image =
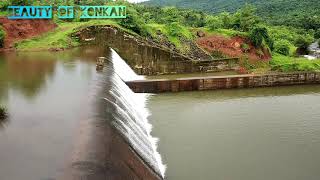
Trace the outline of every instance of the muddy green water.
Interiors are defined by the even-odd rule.
[[[149,118],[154,127],[153,135],[160,137],[159,149],[168,167],[166,176],[170,180],[271,180],[318,180],[320,176],[320,111],[320,86],[296,86],[294,87],[285,87],[202,92],[161,94],[152,96],[149,102],[148,107],[152,114]],[[96,81],[104,78],[104,74],[96,72],[95,63],[98,56],[107,56],[111,52],[94,48],[82,48],[63,52],[53,53],[38,52],[34,53],[0,54],[0,103],[6,105],[10,117],[5,121],[0,121],[0,180],[49,180],[58,179],[62,173],[72,154],[73,146],[77,139],[76,135],[79,130],[79,122],[89,117],[92,112],[89,105],[94,95]]]
[[[318,180],[320,176],[320,110],[320,86],[297,86],[295,87],[285,87],[218,91],[162,94],[153,96],[150,100],[149,107],[152,114],[150,118],[153,125],[153,134],[160,138],[159,149],[168,167],[166,176],[170,180],[298,180]]]
[[[106,55],[102,50],[87,48],[83,49],[78,49],[62,52],[52,53],[46,52],[7,54],[0,54],[0,102],[7,107],[9,115],[9,119],[0,122],[0,180],[50,180],[55,179],[61,175],[64,167],[70,159],[73,145],[75,141],[75,135],[78,129],[78,122],[85,119],[90,112],[90,108],[88,106],[93,90],[92,86],[100,75],[96,71],[95,66],[95,62],[98,56]]]

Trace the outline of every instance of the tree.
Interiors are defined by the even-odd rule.
[[[256,27],[254,27],[250,32],[250,36],[249,34],[250,39],[255,47],[262,47],[264,43],[272,50],[274,49],[274,42],[270,36],[269,36],[267,28],[258,26]]]
[[[304,29],[311,29],[316,30],[320,28],[320,17],[316,16],[313,16],[305,15],[302,19],[301,23]]]
[[[249,4],[246,4],[244,7],[235,13],[234,27],[238,28],[241,30],[246,32],[251,30],[259,21],[258,22],[258,18],[255,14],[256,12],[256,8],[253,6]]]
[[[210,30],[215,30],[221,28],[223,26],[223,22],[222,21],[219,17],[215,16],[212,16],[208,17],[206,24],[207,26]]]
[[[226,12],[222,12],[219,16],[223,24],[223,28],[227,28],[225,29],[231,28],[232,22],[232,15],[231,17],[230,13]]]
[[[167,7],[162,9],[163,13],[163,18],[162,16],[163,23],[168,24],[175,22],[183,22],[183,16],[182,18],[181,14],[177,8],[173,7]]]
[[[138,15],[137,11],[133,10],[128,10],[127,13],[127,18],[123,19],[119,22],[119,24],[126,28],[131,30],[141,35],[146,35],[148,34],[144,27],[143,27],[145,24],[144,20]]]
[[[185,21],[184,23],[189,26],[194,27],[203,27],[205,24],[205,16],[203,12],[198,13],[198,12],[191,10],[190,10],[186,12],[184,16]]]

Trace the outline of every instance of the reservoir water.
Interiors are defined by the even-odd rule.
[[[151,136],[152,125],[148,121],[149,112],[145,106],[147,95],[134,93],[122,80],[144,78],[134,73],[116,52],[109,48],[84,47],[61,52],[10,53],[0,55],[0,95],[1,105],[5,105],[8,110],[9,118],[0,122],[0,180],[16,180],[20,179],[31,180],[88,179],[92,180],[113,179],[157,179],[165,174],[165,167],[162,163],[161,157],[157,150],[157,139]],[[104,69],[96,68],[96,60],[101,56],[105,57]]]
[[[205,92],[174,93],[154,95],[150,100],[148,106],[152,115],[149,119],[153,125],[153,134],[160,138],[159,149],[164,161],[167,165],[167,178],[171,180],[192,180],[196,179],[207,180],[226,180],[230,179],[245,180],[300,180],[304,179],[313,180],[318,180],[320,176],[320,153],[320,86],[293,86],[291,87],[284,87],[253,89],[211,91]]]
[[[102,75],[96,72],[95,63],[97,57],[109,55],[104,50],[87,48],[83,49],[77,49],[54,53],[52,52],[16,53],[1,54],[0,59],[0,103],[8,108],[9,118],[5,121],[0,122],[0,180],[17,180],[21,179],[30,180],[47,180],[55,179],[62,174],[65,165],[69,159],[72,149],[79,122],[87,117],[91,110],[88,106],[88,104],[92,98],[93,88],[96,82]]]

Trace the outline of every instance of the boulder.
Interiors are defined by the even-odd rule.
[[[200,37],[205,37],[205,33],[202,31],[197,31],[197,36]]]

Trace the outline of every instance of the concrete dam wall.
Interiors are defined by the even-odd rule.
[[[151,136],[151,124],[148,123],[148,110],[144,107],[148,96],[133,93],[131,89],[124,83],[122,79],[128,80],[133,79],[139,79],[139,77],[131,70],[114,50],[110,50],[109,57],[106,57],[105,67],[100,73],[100,77],[95,84],[93,88],[93,103],[88,104],[88,108],[92,108],[93,113],[80,122],[80,130],[74,150],[72,159],[68,166],[65,174],[62,180],[156,180],[160,180],[164,178],[165,170],[165,165],[162,164],[161,156],[157,151],[157,139]],[[118,74],[123,75],[121,78]]]
[[[279,73],[275,74],[255,75],[242,75],[220,76],[203,77],[189,78],[182,78],[170,80],[162,79],[164,80],[149,80],[129,81],[125,83],[135,92],[138,93],[155,93],[170,92],[193,91],[213,90],[222,89],[243,88],[266,87],[279,86],[292,85],[315,84],[320,84],[320,72],[298,72],[296,73]]]
[[[151,41],[149,41],[138,36],[131,35],[115,27],[109,26],[92,26],[83,30],[76,35],[82,43],[96,44],[110,47],[117,51],[130,67],[139,75],[154,75],[175,74],[194,73],[217,72],[234,70],[238,68],[238,58],[232,58],[209,60],[202,60],[192,59],[186,56],[179,54]]]

